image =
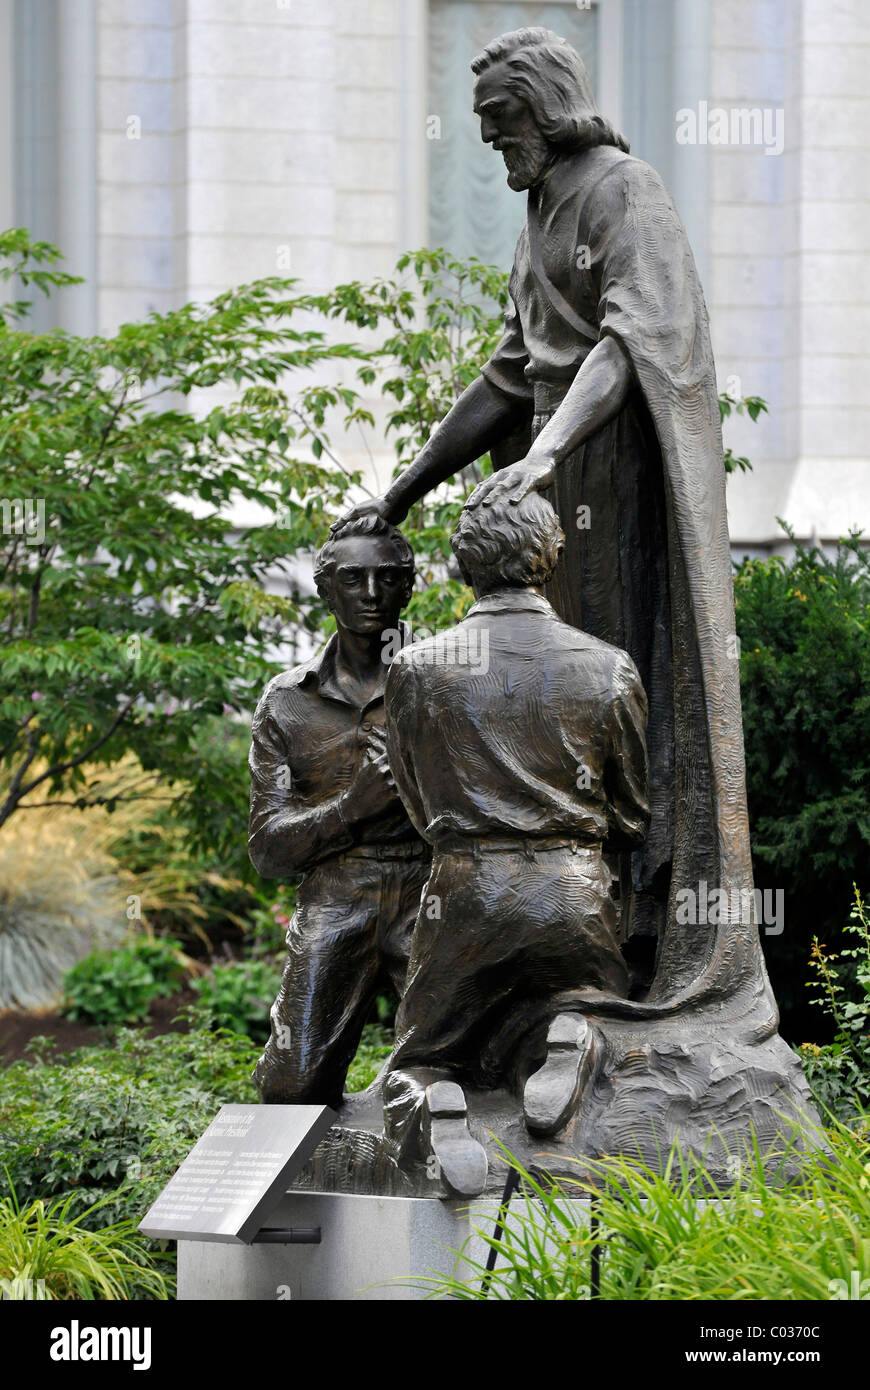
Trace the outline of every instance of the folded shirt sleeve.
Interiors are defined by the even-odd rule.
[[[272,706],[273,697],[268,687],[254,715],[249,760],[251,787],[249,834],[249,855],[254,866],[264,878],[284,878],[304,873],[322,859],[352,846],[354,838],[342,816],[339,795],[313,806],[295,790],[291,750],[287,738],[275,718]]]

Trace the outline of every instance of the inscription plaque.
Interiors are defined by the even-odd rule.
[[[138,1225],[143,1234],[159,1239],[184,1239],[250,1244],[333,1122],[334,1112],[323,1105],[233,1105],[224,1105]]]

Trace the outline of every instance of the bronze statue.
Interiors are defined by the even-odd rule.
[[[540,489],[552,500],[568,538],[564,560],[548,595],[562,620],[630,652],[650,699],[651,832],[623,878],[623,933],[640,982],[652,990],[627,1011],[638,1017],[720,997],[762,969],[755,930],[708,934],[677,922],[677,894],[701,881],[739,891],[752,889],[721,430],[706,308],[685,231],[658,174],[628,152],[626,142],[596,110],[586,69],[572,47],[545,29],[523,29],[495,40],[472,64],[482,139],[503,155],[512,189],[527,191],[529,212],[517,246],[503,340],[418,456],[380,500],[361,504],[398,523],[423,494],[489,449],[498,470],[471,499],[474,506]]]
[[[397,793],[386,759],[384,721],[385,654],[413,585],[415,560],[400,532],[377,516],[353,521],[328,540],[318,555],[314,573],[318,589],[336,618],[337,631],[319,656],[269,682],[254,716],[250,757],[251,782],[250,855],[256,869],[268,879],[304,875],[287,935],[287,958],[281,989],[271,1012],[271,1035],[254,1074],[263,1102],[340,1104],[345,1077],[379,986],[388,983],[400,994],[404,983],[412,928],[428,870],[428,852],[412,827]]]
[[[816,1121],[798,1058],[777,1034],[777,1013],[761,954],[752,884],[722,442],[706,308],[685,231],[660,179],[596,110],[584,64],[566,43],[545,29],[523,29],[495,40],[472,64],[482,138],[503,154],[511,188],[528,191],[528,216],[517,246],[503,337],[491,359],[384,497],[355,508],[350,517],[398,523],[425,492],[489,450],[497,471],[472,494],[455,537],[456,551],[480,597],[468,620],[398,658],[387,685],[388,760],[412,820],[436,851],[432,877],[417,924],[394,1054],[371,1090],[343,1102],[339,1123],[321,1145],[302,1181],[329,1189],[416,1194],[469,1195],[499,1186],[496,1138],[526,1163],[538,1163],[544,1135],[549,1170],[571,1176],[579,1158],[628,1153],[655,1167],[676,1142],[685,1158],[700,1154],[717,1181],[732,1182],[747,1144],[780,1151],[795,1119]],[[458,658],[484,627],[489,640],[488,670],[470,673]],[[727,910],[692,916],[685,903],[713,889]],[[556,534],[546,498],[562,523],[565,555],[554,571]]]

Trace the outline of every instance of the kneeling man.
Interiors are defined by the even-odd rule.
[[[463,1083],[488,1090],[507,1086],[523,1094],[526,1125],[537,1134],[553,1133],[568,1121],[595,1064],[595,1036],[579,1012],[572,1012],[572,992],[593,988],[626,993],[629,975],[617,941],[617,910],[604,851],[633,848],[644,840],[649,822],[645,692],[629,655],[561,621],[542,594],[564,546],[564,536],[550,503],[533,491],[517,505],[506,501],[464,510],[451,544],[477,601],[459,625],[399,653],[391,668],[385,692],[389,765],[412,821],[433,850],[432,871],[415,929],[406,987],[396,1020],[396,1043],[385,1080],[387,1135],[403,1151],[415,1129],[439,1158],[446,1183],[463,1196],[482,1190],[487,1158],[465,1129]]]
[[[412,930],[429,865],[429,852],[410,823],[391,776],[385,752],[384,685],[402,608],[409,598],[414,576],[413,554],[401,532],[378,517],[365,516],[339,526],[317,556],[314,581],[336,619],[337,631],[318,657],[271,680],[254,715],[250,758],[251,798],[249,849],[253,865],[267,879],[304,875],[287,937],[287,955],[281,990],[271,1012],[271,1034],[254,1074],[263,1102],[340,1104],[345,1076],[378,988],[389,982],[400,995],[404,982]]]

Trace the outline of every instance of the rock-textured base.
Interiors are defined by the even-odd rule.
[[[488,1151],[489,1167],[483,1192],[494,1196],[504,1187],[505,1165],[500,1143],[525,1165],[561,1178],[575,1178],[585,1172],[583,1160],[625,1155],[660,1171],[674,1142],[685,1160],[703,1165],[719,1187],[727,1187],[739,1178],[742,1164],[756,1144],[766,1157],[771,1182],[791,1181],[799,1174],[802,1153],[821,1144],[820,1125],[798,1058],[777,1033],[759,1041],[731,1042],[696,1020],[670,1021],[598,1021],[604,1054],[571,1119],[561,1131],[545,1138],[530,1133],[523,1114],[522,1098],[507,1091],[466,1091],[469,1133]],[[380,1076],[364,1094],[346,1097],[337,1124],[329,1132],[293,1187],[304,1190],[402,1196],[451,1197],[432,1155],[401,1153],[384,1133],[383,1088]],[[432,1074],[422,1074],[418,1090],[421,1103]],[[414,1079],[409,1078],[407,1111],[414,1108]]]

